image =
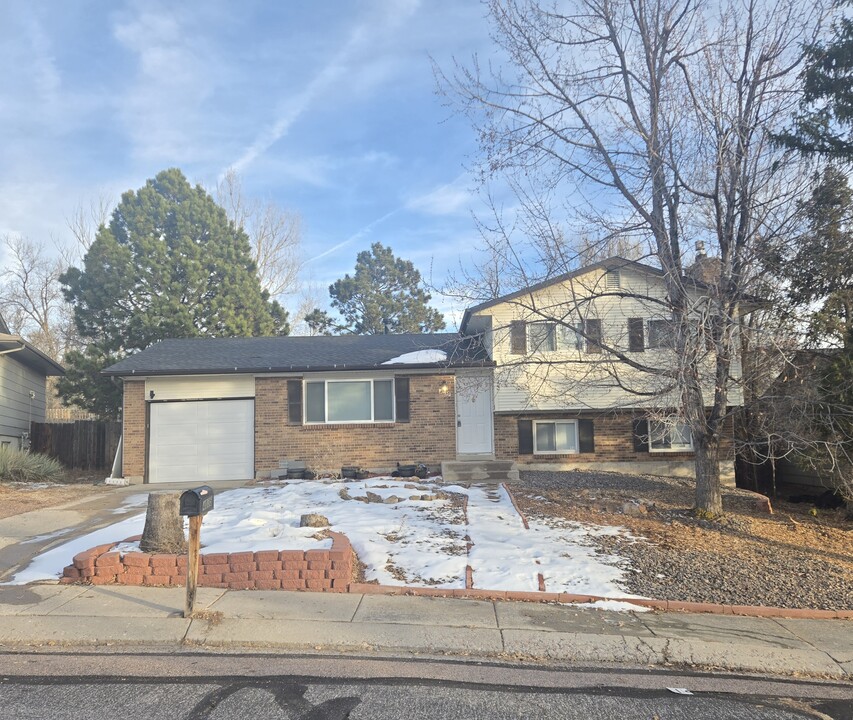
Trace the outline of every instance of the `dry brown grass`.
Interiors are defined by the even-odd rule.
[[[87,498],[104,492],[104,488],[85,484],[61,484],[30,488],[25,485],[0,484],[0,519],[10,517],[30,511],[52,507]]]
[[[806,560],[811,557],[831,562],[853,574],[853,522],[847,519],[845,509],[813,511],[810,505],[794,504],[781,500],[773,501],[774,515],[767,515],[756,510],[755,496],[741,490],[723,490],[725,516],[718,522],[695,519],[689,511],[693,502],[693,486],[685,481],[660,479],[656,489],[638,492],[610,489],[561,490],[517,487],[512,489],[523,512],[594,524],[622,526],[664,548],[696,550],[717,557],[759,558],[778,549],[794,551]],[[632,516],[620,512],[622,504],[631,500],[640,500],[651,506],[648,515]]]

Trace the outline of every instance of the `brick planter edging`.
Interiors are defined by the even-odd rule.
[[[720,604],[584,595],[568,593],[474,589],[451,589],[392,586],[364,583],[350,583],[349,593],[464,598],[482,600],[497,600],[539,602],[555,602],[571,604],[607,601],[628,603],[662,611],[675,612],[703,613],[760,617],[802,618],[809,619],[853,619],[853,610],[821,610],[802,608],[784,608],[765,606],[724,605]]]
[[[293,550],[272,550],[251,552],[200,554],[198,586],[238,590],[308,590],[330,592],[346,592],[351,581],[354,563],[353,552],[349,541],[342,533],[330,532],[333,541],[331,549]],[[186,579],[187,555],[152,554],[139,552],[121,554],[113,550],[115,543],[94,547],[75,556],[71,565],[65,567],[60,583],[88,582],[94,585],[112,584],[163,586],[184,586]],[[137,536],[124,542],[138,541]]]

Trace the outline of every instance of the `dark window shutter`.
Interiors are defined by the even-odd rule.
[[[580,419],[578,422],[578,444],[580,453],[595,453],[594,430],[594,424],[592,419]]]
[[[628,318],[629,352],[644,352],[644,322],[642,318]]]
[[[512,321],[510,324],[510,354],[526,354],[527,350],[526,331],[526,321]]]
[[[303,420],[303,385],[301,379],[287,380],[288,421],[293,424],[302,424]]]
[[[647,419],[643,418],[633,419],[633,434],[634,452],[649,452],[648,425]]]
[[[532,420],[518,419],[518,451],[519,455],[533,455],[533,429]]]
[[[410,422],[410,380],[406,377],[397,377],[395,380],[395,414],[396,422],[402,422],[406,423]]]
[[[602,336],[602,325],[600,319],[586,319],[584,322],[584,331],[586,335],[586,352],[589,354],[601,353],[602,349],[600,344]]]

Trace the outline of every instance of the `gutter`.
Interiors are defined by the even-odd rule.
[[[26,349],[26,345],[22,341],[20,347],[7,350],[0,351],[0,356],[8,354],[22,351]]]

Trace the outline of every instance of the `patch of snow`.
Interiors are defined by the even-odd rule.
[[[435,349],[425,349],[406,353],[382,363],[383,365],[398,364],[423,364],[440,363],[447,360],[447,352]]]
[[[61,529],[54,532],[36,536],[20,542],[20,544],[30,544],[63,536],[71,532],[73,528],[64,528],[66,529]]]
[[[301,515],[310,512],[327,516],[333,530],[346,534],[365,567],[366,580],[381,584],[465,588],[466,565],[472,565],[475,588],[538,591],[538,573],[544,574],[547,591],[630,597],[618,584],[627,569],[618,558],[597,553],[591,540],[596,535],[623,533],[621,528],[592,526],[544,518],[530,519],[530,529],[525,529],[504,488],[443,486],[427,481],[417,481],[427,492],[404,487],[413,481],[381,476],[363,481],[308,481],[231,490],[216,495],[215,509],[205,516],[201,530],[203,552],[218,553],[265,550],[330,548],[331,539],[317,538],[318,528],[299,528]],[[28,568],[18,573],[8,584],[57,579],[76,553],[104,543],[119,542],[143,531],[144,512],[68,542],[39,555]],[[400,500],[395,503],[365,502],[341,497],[366,498],[368,490],[384,499],[394,495]],[[426,501],[408,499],[411,495],[436,494],[439,490],[448,495]],[[453,494],[468,495],[467,526],[459,498]],[[127,497],[126,507],[142,504],[143,495]],[[119,552],[137,551],[138,543],[122,543]],[[468,538],[474,543],[466,554]]]
[[[69,541],[38,555],[27,568],[20,571],[2,585],[20,585],[36,581],[55,580],[60,577],[65,566],[69,565],[76,554],[98,545],[114,542],[136,534],[141,534],[144,524],[145,514],[139,514]]]
[[[591,540],[595,536],[623,534],[623,528],[557,521],[546,524],[541,518],[528,518],[529,530],[525,528],[504,487],[495,489],[475,486],[468,491],[469,534],[474,545],[469,553],[469,563],[472,567],[474,587],[499,590],[539,591],[538,574],[543,573],[546,591],[621,597],[630,597],[620,585],[625,569],[623,561],[619,557],[600,554]]]
[[[134,509],[140,508],[146,506],[148,501],[148,493],[142,494],[134,494],[124,499],[124,500],[120,506],[112,510],[112,514],[122,514]]]
[[[599,600],[594,602],[584,603],[563,603],[570,606],[581,608],[592,608],[605,611],[626,612],[649,612],[651,608],[627,602],[612,600]]]

